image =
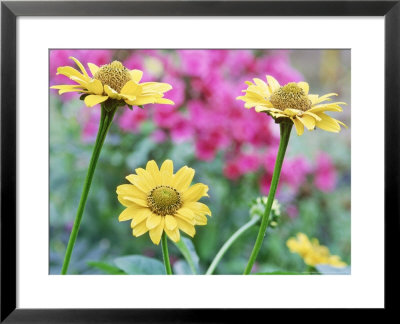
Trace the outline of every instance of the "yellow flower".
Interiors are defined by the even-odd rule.
[[[311,242],[304,233],[298,233],[296,238],[294,237],[289,238],[286,243],[291,252],[299,254],[307,265],[314,266],[320,264],[327,264],[336,267],[343,267],[347,264],[341,260],[339,256],[335,255],[331,255],[329,250],[326,246],[320,245],[318,240],[314,238]]]
[[[149,231],[150,237],[154,244],[159,244],[163,230],[175,243],[180,240],[180,230],[192,237],[195,235],[195,230],[194,225],[207,225],[207,215],[211,216],[211,212],[208,206],[197,201],[204,196],[208,196],[208,186],[198,183],[190,186],[195,173],[194,169],[184,166],[173,175],[173,162],[166,159],[159,170],[155,160],[147,162],[146,169],[140,168],[136,169],[136,174],[131,174],[126,177],[131,184],[124,184],[117,187],[118,201],[127,208],[119,215],[119,221],[131,220],[132,234],[137,237],[144,234]]]
[[[242,90],[246,94],[236,99],[245,101],[245,106],[247,109],[254,107],[257,112],[265,112],[275,119],[278,120],[282,118],[291,120],[294,124],[298,135],[302,135],[305,127],[309,130],[313,130],[317,127],[324,130],[332,132],[339,132],[341,128],[340,125],[347,126],[341,122],[325,114],[325,111],[342,111],[341,105],[347,104],[343,102],[322,103],[331,100],[331,97],[338,94],[331,93],[321,96],[309,94],[309,85],[305,82],[296,83],[292,82],[282,86],[272,76],[266,75],[268,85],[262,79],[254,78],[254,84],[250,81],[245,81],[249,88]]]
[[[85,68],[76,58],[70,57],[79,67],[81,72],[69,66],[65,66],[57,68],[57,74],[61,74],[66,76],[77,83],[77,85],[58,85],[50,87],[59,90],[59,94],[70,92],[76,92],[86,94],[84,101],[88,107],[104,102],[108,99],[120,101],[120,104],[134,105],[139,106],[152,103],[165,104],[174,104],[174,102],[163,97],[165,92],[173,88],[168,83],[150,82],[139,83],[142,77],[143,72],[139,70],[130,70],[123,66],[122,62],[116,61],[99,67],[92,63],[87,63],[92,76],[90,77]]]

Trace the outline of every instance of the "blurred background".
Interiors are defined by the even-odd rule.
[[[118,216],[124,208],[118,201],[115,191],[118,185],[129,182],[124,178],[138,167],[144,167],[147,161],[153,159],[160,165],[167,158],[174,160],[175,171],[185,164],[196,170],[195,181],[208,184],[210,198],[201,200],[209,206],[213,214],[206,226],[197,226],[193,243],[200,259],[201,274],[205,271],[224,242],[241,226],[249,220],[249,209],[252,199],[268,193],[279,141],[279,128],[269,116],[244,108],[244,103],[235,99],[247,87],[244,82],[257,77],[265,80],[265,74],[273,75],[281,84],[305,80],[310,84],[310,93],[322,95],[333,91],[340,95],[333,99],[348,103],[342,113],[327,113],[349,126],[337,134],[319,130],[307,131],[299,138],[293,129],[282,171],[277,197],[282,207],[279,225],[273,229],[269,229],[255,267],[258,272],[283,271],[303,272],[307,268],[300,256],[289,251],[286,245],[287,239],[299,232],[315,237],[349,265],[351,247],[350,154],[350,86],[350,50],[50,50],[50,85],[74,83],[64,76],[56,75],[57,66],[75,66],[69,56],[77,57],[86,67],[89,62],[100,65],[119,59],[127,68],[144,70],[143,81],[167,82],[174,88],[164,95],[175,102],[175,106],[159,105],[147,105],[142,109],[136,108],[132,111],[125,107],[119,109],[106,140],[98,163],[69,270],[71,274],[104,274],[102,270],[94,266],[89,261],[103,261],[110,264],[119,256],[137,254],[161,259],[161,247],[153,244],[147,234],[137,238],[132,236],[129,222],[118,223]],[[87,108],[76,93],[59,96],[56,90],[50,90],[50,235],[49,250],[50,274],[59,274],[81,193],[100,119],[100,106]],[[216,269],[215,274],[239,274],[243,272],[259,229],[253,228],[245,233],[229,250]],[[183,258],[175,246],[170,243],[170,256],[173,263]]]

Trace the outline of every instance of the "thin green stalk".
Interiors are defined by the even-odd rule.
[[[253,249],[244,272],[244,274],[249,274],[251,271],[258,254],[262,245],[267,230],[269,217],[274,199],[279,180],[280,175],[283,162],[286,150],[289,140],[291,131],[293,124],[291,123],[280,123],[280,142],[276,160],[269,193],[267,203],[264,214],[263,214],[259,232]]]
[[[163,232],[161,241],[162,245],[162,251],[164,263],[167,275],[171,275],[173,274],[172,271],[169,258],[168,249],[167,237],[165,233],[166,232]]]
[[[255,217],[257,216],[251,218],[251,220],[238,229],[224,244],[214,258],[207,271],[205,274],[207,275],[211,275],[226,252],[237,239],[245,232],[259,221],[259,217]]]
[[[116,107],[106,107],[105,104],[102,104],[101,109],[101,117],[98,131],[92,155],[87,173],[84,184],[77,212],[72,229],[66,251],[61,272],[62,275],[66,274],[69,266],[71,255],[73,250],[80,226],[88,195],[92,181],[97,162],[105,139],[113,119],[114,115],[116,111]]]

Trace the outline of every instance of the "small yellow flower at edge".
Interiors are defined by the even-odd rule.
[[[172,86],[166,83],[150,82],[139,83],[142,77],[143,72],[139,70],[130,70],[123,66],[122,62],[116,61],[99,67],[92,63],[87,63],[92,76],[90,77],[84,66],[75,57],[70,57],[77,65],[80,68],[81,72],[69,66],[65,66],[57,68],[57,74],[61,74],[66,76],[77,83],[77,85],[55,85],[50,88],[58,89],[60,95],[69,92],[76,92],[86,94],[84,101],[88,108],[103,102],[109,99],[120,101],[121,104],[140,106],[153,103],[174,105],[174,102],[163,97],[164,93],[172,89]]]
[[[309,85],[305,82],[292,82],[282,86],[272,76],[266,75],[268,85],[262,79],[254,78],[254,84],[250,81],[246,81],[248,88],[241,91],[245,92],[245,96],[239,96],[236,99],[245,101],[245,106],[247,109],[254,107],[257,112],[265,112],[275,119],[286,118],[290,119],[294,123],[298,136],[302,135],[305,127],[309,130],[313,130],[317,127],[324,130],[332,132],[339,132],[341,128],[340,125],[347,126],[341,122],[325,114],[325,111],[342,111],[341,105],[347,104],[343,102],[322,103],[326,101],[330,101],[332,96],[337,95],[336,93],[331,93],[321,96],[309,94]]]
[[[310,266],[314,266],[320,264],[327,264],[336,267],[345,267],[346,263],[341,260],[339,256],[335,255],[331,255],[329,250],[326,246],[320,245],[318,240],[314,238],[311,242],[304,233],[298,233],[296,237],[292,237],[288,239],[286,243],[289,249],[292,253],[296,253],[300,255],[303,259],[306,264]]]
[[[208,186],[198,183],[190,186],[195,173],[194,169],[185,166],[180,169],[174,175],[173,170],[173,162],[166,159],[159,170],[155,160],[147,162],[146,169],[140,168],[136,169],[136,174],[131,174],[126,177],[131,184],[124,184],[117,187],[118,201],[127,208],[119,215],[119,221],[131,220],[132,234],[137,237],[149,232],[150,237],[153,243],[158,245],[164,230],[170,239],[177,243],[180,239],[180,230],[192,237],[195,235],[195,225],[207,225],[207,215],[211,216],[211,212],[208,206],[198,201],[202,196],[208,196]]]

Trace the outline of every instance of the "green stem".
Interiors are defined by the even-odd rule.
[[[267,230],[269,217],[278,184],[282,166],[287,146],[289,141],[290,135],[291,130],[293,125],[292,123],[280,123],[280,142],[276,160],[269,193],[266,207],[264,215],[263,214],[259,232],[253,249],[244,272],[244,274],[249,274],[251,271],[258,254],[262,245]]]
[[[259,217],[253,217],[252,219],[241,227],[226,241],[217,254],[213,260],[206,273],[204,274],[208,275],[211,275],[226,252],[237,239],[245,232],[259,221]]]
[[[171,275],[173,274],[172,271],[169,258],[168,249],[167,237],[165,233],[166,232],[163,232],[161,241],[162,243],[162,251],[164,263],[167,275]]]
[[[71,255],[73,250],[80,226],[88,195],[92,181],[97,162],[105,139],[113,119],[114,115],[116,111],[116,107],[108,107],[107,108],[105,104],[101,104],[101,117],[98,131],[92,155],[87,173],[84,184],[78,208],[69,240],[67,247],[61,272],[62,275],[66,274],[69,266]]]

